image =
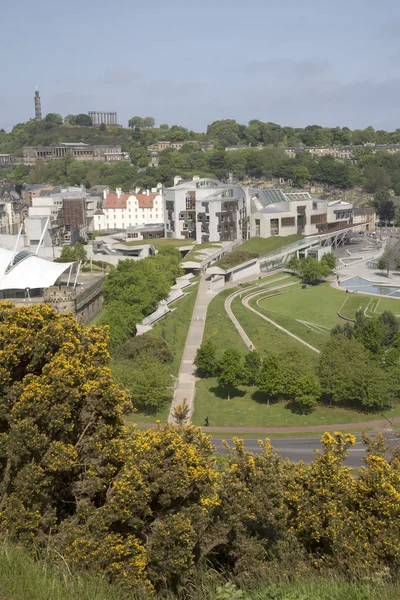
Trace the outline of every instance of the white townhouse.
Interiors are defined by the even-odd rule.
[[[115,229],[125,230],[129,228],[138,226],[164,224],[164,202],[162,194],[158,192],[152,193],[148,190],[144,193],[131,193],[123,194],[121,189],[117,188],[116,193],[105,195],[102,208],[98,208],[93,215],[93,225],[94,231],[117,230]]]

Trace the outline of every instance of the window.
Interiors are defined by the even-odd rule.
[[[312,215],[311,218],[311,224],[319,224],[327,222],[327,215],[325,214],[321,214],[323,215]]]
[[[284,227],[295,226],[295,217],[287,217],[281,219],[281,226]]]

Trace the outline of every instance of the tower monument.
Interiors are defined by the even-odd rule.
[[[38,89],[36,88],[34,99],[35,107],[35,120],[40,121],[42,120],[41,103],[40,95]]]

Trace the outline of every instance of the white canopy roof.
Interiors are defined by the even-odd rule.
[[[25,250],[15,253],[6,249],[0,248],[0,290],[17,289],[25,289],[46,288],[55,284],[56,280],[74,263],[56,263],[42,259],[31,253]]]

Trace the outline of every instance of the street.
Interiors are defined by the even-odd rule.
[[[321,449],[320,436],[318,437],[302,437],[280,438],[272,439],[271,442],[275,451],[284,458],[288,458],[294,462],[303,461],[307,463],[311,462],[314,458],[315,454],[314,449]],[[357,441],[351,449],[348,457],[345,461],[345,465],[354,468],[358,468],[364,464],[363,460],[366,454],[360,435],[356,435]],[[260,454],[261,450],[257,439],[263,439],[262,435],[258,438],[250,438],[244,439],[245,450]],[[389,447],[388,458],[391,452],[400,441],[399,439],[394,437],[392,432],[388,432],[385,436]],[[219,453],[225,454],[226,450],[222,443],[223,438],[212,437],[212,441]],[[233,445],[232,439],[227,439],[227,441],[232,448]],[[238,434],[239,439],[241,434]]]

